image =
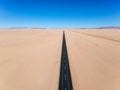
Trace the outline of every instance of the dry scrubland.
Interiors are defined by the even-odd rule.
[[[6,30],[1,30],[0,33],[0,90],[58,90],[59,77],[60,67],[61,54],[62,44],[62,39],[63,31],[61,30]],[[69,61],[71,72],[73,86],[74,90],[120,90],[120,30],[106,29],[98,29],[88,30],[90,29],[79,30],[74,29],[70,30],[65,31],[67,47],[68,51]]]

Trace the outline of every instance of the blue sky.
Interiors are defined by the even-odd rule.
[[[111,26],[120,26],[120,0],[0,0],[0,27],[92,27]]]

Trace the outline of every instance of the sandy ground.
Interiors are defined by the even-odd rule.
[[[1,30],[0,33],[0,90],[57,90],[58,88],[59,77],[60,65],[61,52],[62,42],[62,31],[47,31],[49,30],[42,31],[44,30],[36,31],[38,30],[34,31],[25,30],[27,31],[21,30],[22,31],[18,30]]]
[[[62,37],[63,31],[59,30],[45,29],[47,30],[33,30],[35,29],[29,30],[31,29],[23,30],[25,29],[19,30],[14,29],[10,30],[0,30],[0,90],[58,90],[59,80],[60,65],[61,55],[62,41]],[[67,30],[65,31],[67,47],[72,78],[73,86],[74,90],[120,90],[120,30],[115,30],[93,29],[75,30],[71,29],[73,30]]]
[[[71,31],[66,31],[66,36],[68,51],[70,66],[72,77],[72,79],[74,90],[120,90],[120,30],[81,30],[73,30]]]

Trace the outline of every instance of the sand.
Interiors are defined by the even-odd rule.
[[[72,79],[74,90],[119,90],[120,88],[120,41],[120,30],[81,30],[73,30],[71,31],[66,31],[66,36],[68,51],[70,66],[72,77]]]
[[[35,30],[1,30],[0,33],[0,90],[57,90],[58,88],[59,77],[60,65],[61,52],[62,42],[62,31],[58,31],[50,30],[52,31],[44,30],[46,31],[40,30],[41,31]]]
[[[62,44],[62,39],[63,31],[59,29],[55,30],[49,29],[36,29],[8,29],[4,30],[0,30],[0,90],[58,90],[59,81],[61,56]],[[66,41],[69,59],[70,68],[71,72],[73,86],[74,90],[120,90],[120,30],[116,29],[117,30],[109,29],[70,29],[72,30],[67,29],[65,32],[66,37]]]

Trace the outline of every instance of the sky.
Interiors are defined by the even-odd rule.
[[[120,0],[0,0],[0,28],[13,27],[36,27],[55,28],[59,27],[76,28],[94,27],[113,26],[120,26]]]

